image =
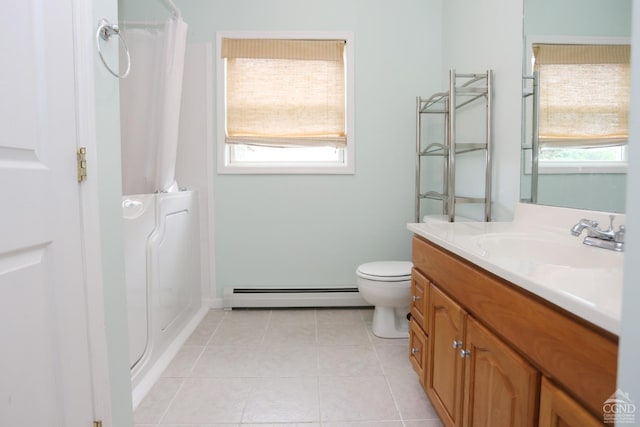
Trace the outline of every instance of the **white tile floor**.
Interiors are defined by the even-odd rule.
[[[372,309],[311,309],[307,310],[212,310],[206,316],[135,413],[136,427],[164,426],[185,427],[430,427],[442,426],[426,397],[408,360],[408,340],[386,340],[375,337],[371,331]]]

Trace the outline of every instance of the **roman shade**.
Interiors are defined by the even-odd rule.
[[[232,144],[262,145],[279,147],[322,146],[346,147],[346,95],[345,86],[344,40],[246,39],[222,38],[221,55],[226,61],[226,87],[225,99],[226,117],[225,142]]]
[[[600,147],[626,144],[628,140],[628,123],[630,88],[630,45],[623,45],[534,44],[535,69],[539,72],[539,141],[542,146],[553,147]]]

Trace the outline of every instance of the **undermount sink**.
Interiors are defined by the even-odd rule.
[[[565,238],[557,238],[551,236],[522,233],[491,233],[474,237],[473,242],[482,257],[495,260],[502,260],[524,262],[541,265],[549,265],[582,269],[601,269],[618,268],[622,266],[622,257],[615,253],[601,249],[587,247],[582,244],[582,239]]]

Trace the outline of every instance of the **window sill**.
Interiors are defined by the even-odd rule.
[[[218,174],[239,174],[250,175],[248,174],[263,175],[267,174],[278,175],[353,175],[355,172],[353,165],[293,165],[275,164],[271,165],[253,164],[243,164],[241,165],[219,165],[218,170]]]
[[[540,162],[538,172],[540,174],[555,174],[559,175],[564,174],[627,174],[627,162]],[[527,175],[531,175],[531,167],[529,164],[525,172]]]

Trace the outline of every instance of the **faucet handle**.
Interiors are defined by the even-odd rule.
[[[625,238],[626,228],[624,225],[620,225],[618,230],[614,234],[614,241],[618,243],[624,243]]]
[[[613,224],[615,219],[615,215],[609,215],[610,224],[609,226],[609,230],[606,231],[613,231],[614,229]]]

